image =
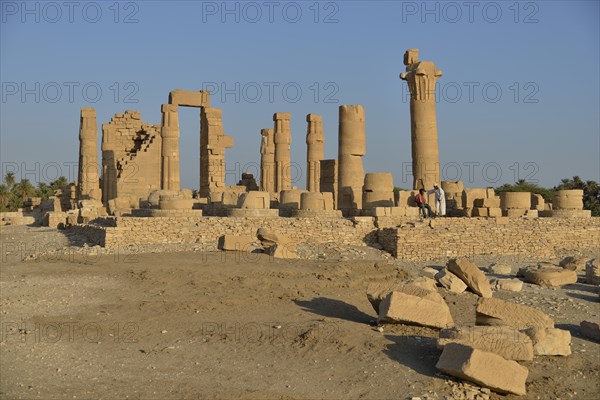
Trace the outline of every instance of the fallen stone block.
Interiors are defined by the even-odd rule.
[[[600,342],[600,327],[598,322],[586,321],[582,321],[580,324],[580,331],[583,336],[590,338],[599,342]]]
[[[585,268],[586,272],[586,283],[594,285],[600,285],[600,268],[597,260],[593,259],[593,260],[588,261]]]
[[[391,292],[396,291],[419,297],[425,298],[447,306],[442,296],[438,293],[436,289],[431,290],[430,288],[404,282],[397,283],[373,283],[368,285],[367,290],[367,297],[376,312],[379,314],[379,308],[380,304]]]
[[[501,275],[509,275],[513,273],[512,267],[508,265],[504,264],[493,264],[489,266],[488,266],[486,270],[490,273]]]
[[[450,343],[445,346],[438,362],[436,368],[447,374],[476,383],[481,386],[487,387],[499,393],[507,394],[526,395],[526,381],[528,374],[528,369],[520,365],[515,361],[507,360],[496,354],[476,349],[472,347],[457,343]]]
[[[570,346],[571,342],[571,335],[569,331],[553,328],[531,328],[524,331],[530,337],[533,342],[534,355],[538,355],[567,356],[571,354],[571,350]]]
[[[493,282],[493,288],[496,290],[510,291],[515,292],[519,292],[522,290],[523,284],[521,280],[512,278],[514,279],[498,279]]]
[[[259,228],[257,231],[257,237],[261,242],[264,247],[270,247],[282,241],[279,235],[274,231],[270,229],[266,228]]]
[[[452,317],[448,308],[440,306],[440,303],[425,298],[394,291],[389,294],[379,305],[379,313],[378,322],[399,323],[424,326],[434,328],[447,328],[454,325]]]
[[[473,347],[480,350],[494,353],[508,360],[529,360],[533,359],[534,353],[532,340],[525,333],[521,332],[516,328],[507,326],[462,326],[448,329],[444,329],[439,332],[439,338],[437,342],[438,348],[442,348],[449,343],[459,343]]]
[[[517,276],[522,277],[526,282],[536,284],[545,287],[557,287],[568,284],[572,284],[577,282],[577,275],[576,271],[544,265],[538,265],[536,266],[528,266],[520,269]]]
[[[438,282],[445,288],[452,292],[457,293],[463,293],[467,289],[467,285],[456,275],[445,268],[437,273],[435,277]]]
[[[436,292],[437,288],[436,283],[434,279],[422,276],[423,277],[419,277],[412,279],[408,280],[404,283],[413,285],[427,289],[425,290]]]
[[[257,242],[257,239],[251,236],[224,235],[219,239],[219,247],[221,250],[238,251],[245,251],[250,252],[256,249],[255,248],[254,243]]]
[[[577,257],[569,256],[564,258],[564,259],[560,261],[559,266],[565,269],[575,271],[585,270],[586,264],[586,259],[581,257]]]
[[[521,330],[532,328],[554,328],[554,321],[550,317],[541,311],[530,307],[495,298],[479,298],[476,310],[476,325],[489,325],[493,326],[504,325],[511,326]]]
[[[477,294],[483,297],[492,297],[492,291],[488,280],[484,273],[472,262],[465,258],[456,258],[448,261],[447,266],[448,270],[456,275],[465,282],[470,289]]]
[[[295,244],[289,242],[287,243],[278,243],[268,248],[267,253],[271,257],[279,259],[296,259],[298,258]]]

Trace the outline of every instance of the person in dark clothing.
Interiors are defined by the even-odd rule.
[[[424,218],[429,217],[429,218],[433,218],[434,216],[433,212],[430,206],[426,203],[425,194],[425,190],[420,188],[419,193],[420,194],[415,195],[415,201],[417,205],[419,208],[419,213],[423,215]],[[427,210],[427,214],[426,216],[425,210]]]

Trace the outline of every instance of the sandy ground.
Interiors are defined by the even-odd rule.
[[[40,255],[32,259],[26,254],[39,252],[50,243],[56,247],[80,245],[77,238],[49,228],[1,227],[3,265],[0,270],[0,397],[4,399],[31,398],[49,399],[98,398],[170,399],[186,398],[309,399],[401,399],[417,397],[424,399],[460,398],[468,388],[434,369],[440,352],[435,345],[435,329],[388,324],[382,333],[370,326],[376,316],[364,293],[369,282],[387,282],[417,275],[424,265],[441,265],[445,262],[402,263],[377,250],[368,248],[331,249],[308,260],[273,260],[262,254],[188,252],[82,255],[80,246],[67,255]],[[526,284],[521,293],[495,292],[496,297],[531,305],[553,316],[558,327],[572,331],[572,355],[567,357],[539,357],[523,364],[529,368],[527,399],[594,399],[600,396],[600,345],[582,337],[577,329],[581,320],[599,320],[600,306],[596,287],[580,283],[553,290]],[[476,294],[455,295],[439,288],[450,307],[456,323],[474,323]],[[477,265],[484,266],[492,260],[479,257]],[[492,393],[489,398],[517,399]],[[517,267],[529,260],[509,260]],[[474,388],[476,396],[488,396]]]

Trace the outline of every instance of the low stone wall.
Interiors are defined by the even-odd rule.
[[[219,238],[224,235],[254,236],[260,227],[273,229],[298,243],[329,243],[376,246],[384,249],[400,259],[409,260],[424,260],[446,257],[481,255],[523,255],[543,258],[552,257],[562,250],[598,249],[600,258],[600,218],[569,219],[551,218],[442,218],[420,222],[406,217],[355,217],[351,219],[339,218],[282,218],[190,217],[170,218],[118,217],[108,218],[104,224],[81,226],[76,229],[87,237],[88,242],[111,248],[118,248],[131,245],[174,244],[199,244],[208,250],[217,249]]]
[[[236,235],[255,236],[257,229],[261,227],[272,229],[299,243],[335,243],[353,245],[375,245],[377,241],[377,230],[372,217],[361,217],[354,220],[339,218],[328,218],[324,219],[310,218],[286,218],[278,217],[265,219],[261,218],[211,217],[157,218],[117,217],[115,227],[106,227],[98,228],[104,231],[103,245],[107,247],[120,247],[130,244],[146,245],[151,244],[171,244],[200,243],[216,249],[219,238],[225,234]]]
[[[567,219],[553,218],[438,218],[430,222],[404,224],[400,227],[384,229],[386,238],[381,244],[397,258],[407,260],[425,260],[446,257],[481,255],[515,255],[545,258],[555,256],[562,250],[597,249],[600,258],[600,218]]]

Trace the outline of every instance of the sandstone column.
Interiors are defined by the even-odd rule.
[[[234,143],[232,136],[225,135],[222,123],[222,110],[210,107],[203,107],[201,113],[200,154],[200,197],[208,197],[211,192],[225,191],[225,149],[233,147]]]
[[[274,133],[274,129],[269,128],[261,129],[261,148],[260,146],[261,160],[260,185],[260,190],[271,193],[275,193],[275,152]]]
[[[162,141],[162,180],[161,185],[163,190],[180,190],[180,170],[179,147],[179,135],[178,112],[178,106],[171,104],[163,104],[161,109],[162,113],[161,133]]]
[[[344,215],[352,214],[352,210],[357,210],[362,208],[362,191],[364,180],[364,171],[362,162],[362,158],[366,153],[365,111],[361,105],[343,105],[339,107],[339,136],[338,159],[338,209],[342,210]]]
[[[98,154],[97,143],[98,133],[96,119],[96,112],[94,108],[82,108],[80,115],[80,123],[79,138],[80,142],[78,180],[78,199],[81,200],[87,199],[102,200],[98,170]]]
[[[320,161],[324,159],[324,135],[322,123],[322,116],[314,114],[308,114],[306,118],[308,124],[307,129],[306,144],[307,142],[307,182],[306,189],[311,192],[320,192]]]
[[[410,93],[411,132],[412,148],[413,180],[413,190],[423,187],[428,190],[433,188],[434,183],[440,183],[440,172],[435,97],[435,87],[437,79],[442,76],[442,71],[438,70],[433,62],[427,61],[418,61],[418,49],[408,49],[404,56],[404,63],[406,67],[406,72],[401,73],[400,78],[407,81]]]
[[[291,164],[290,149],[291,141],[290,118],[290,113],[275,113],[273,117],[274,123],[275,162],[275,191],[279,193],[284,190],[291,190]]]

